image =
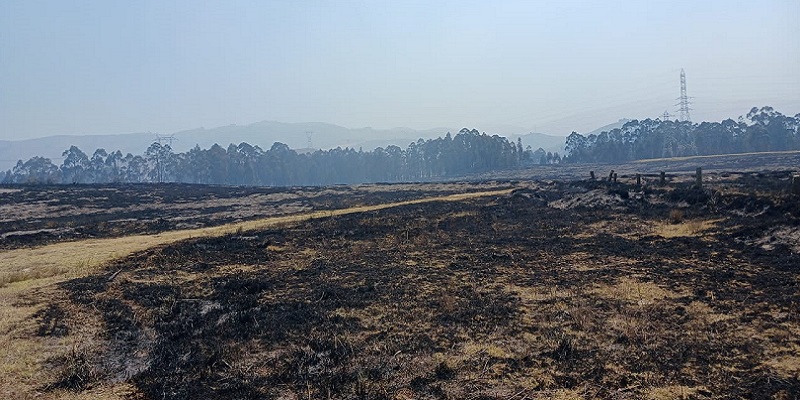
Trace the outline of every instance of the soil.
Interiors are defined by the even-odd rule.
[[[37,335],[67,337],[86,324],[97,324],[100,334],[50,365],[60,371],[58,379],[41,387],[45,392],[83,391],[120,381],[134,386],[133,399],[249,398],[464,399],[583,398],[720,398],[792,399],[800,394],[800,257],[795,239],[800,221],[800,197],[787,191],[790,172],[711,173],[704,188],[694,187],[690,176],[676,176],[666,186],[600,181],[521,181],[510,195],[409,205],[368,212],[314,219],[283,228],[189,240],[141,252],[109,264],[101,273],[61,283],[54,297],[42,302]],[[195,204],[210,196],[227,199],[282,195],[272,206],[290,202],[306,208],[335,207],[408,198],[432,191],[342,189],[338,195],[298,195],[299,189],[239,189],[237,194],[206,186],[190,197],[188,187],[115,187],[126,200],[107,200],[121,209],[160,198],[163,204]],[[29,188],[21,192],[0,194],[18,203],[39,202],[56,207],[67,199],[98,196],[102,188],[65,188],[56,200]],[[143,217],[217,224],[235,218],[221,211],[193,219],[185,208],[160,207],[174,211]],[[3,231],[43,229],[44,219],[24,227],[3,221]],[[118,234],[98,229],[96,235]],[[74,193],[96,189],[98,194]]]

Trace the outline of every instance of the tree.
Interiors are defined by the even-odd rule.
[[[104,149],[100,148],[95,151],[89,162],[88,170],[89,182],[93,183],[106,182],[108,181],[108,173],[106,170],[106,158],[108,157],[108,153]]]
[[[584,137],[574,132],[566,139],[567,159],[571,162],[615,162],[638,159],[734,153],[800,149],[800,118],[784,116],[770,107],[752,108],[745,117],[740,117],[738,122],[730,119],[720,122],[693,124],[689,122],[650,120],[628,122],[622,128]]]
[[[174,177],[173,175],[175,171],[176,159],[170,145],[161,145],[158,141],[149,146],[145,153],[145,156],[149,164],[150,170],[148,174],[148,180],[152,182],[163,182],[172,181]]]
[[[14,183],[43,183],[52,184],[61,182],[61,177],[59,168],[55,165],[47,158],[36,156],[23,163],[20,159],[12,170],[12,176],[11,181]]]
[[[89,160],[86,154],[77,147],[72,145],[70,148],[62,153],[64,160],[60,169],[65,182],[70,183],[88,183],[86,172],[89,167]]]

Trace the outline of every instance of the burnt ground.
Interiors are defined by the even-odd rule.
[[[96,337],[51,363],[61,378],[42,387],[46,392],[81,391],[109,383],[126,382],[135,387],[134,399],[246,398],[485,399],[560,398],[721,398],[792,399],[800,393],[800,288],[797,234],[800,230],[800,198],[785,191],[788,173],[776,173],[711,175],[704,190],[679,181],[665,187],[591,181],[523,183],[509,196],[421,204],[305,221],[289,227],[215,238],[190,240],[142,252],[110,264],[103,273],[61,283],[58,293],[38,315],[40,336],[65,336],[95,325]]]
[[[361,205],[368,205],[485,189],[491,187],[502,187],[502,184],[487,182],[480,185],[467,185],[456,183],[441,185],[416,184],[333,186],[322,189],[314,187],[240,187],[180,184],[61,185],[14,185],[0,187],[0,250],[37,246],[58,242],[92,238],[118,237],[133,234],[152,234],[179,229],[193,229],[267,217],[319,210],[338,209]]]
[[[589,177],[590,171],[594,171],[598,177],[608,176],[611,170],[617,172],[620,178],[627,180],[634,178],[637,173],[644,175],[646,180],[656,181],[661,171],[666,173],[668,177],[673,178],[682,174],[693,173],[699,167],[708,172],[722,173],[733,171],[751,173],[769,173],[770,171],[783,170],[788,167],[796,169],[800,162],[800,151],[788,151],[784,152],[769,152],[717,155],[674,158],[637,160],[624,163],[588,163],[545,165],[538,165],[524,169],[512,171],[499,171],[481,174],[467,178],[478,181],[484,181],[494,179],[551,179],[564,180],[585,179]]]

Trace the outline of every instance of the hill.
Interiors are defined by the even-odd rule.
[[[33,139],[13,141],[0,141],[0,172],[13,168],[19,159],[24,161],[35,156],[39,156],[51,159],[54,164],[60,165],[62,161],[62,153],[72,145],[77,146],[87,152],[92,152],[98,148],[120,150],[124,153],[142,153],[156,136],[149,133],[131,133],[129,134],[92,135],[59,135]]]
[[[510,135],[509,138],[511,141],[516,142],[517,138],[521,138],[524,148],[531,147],[534,151],[540,148],[550,152],[558,152],[564,154],[565,137],[531,132],[533,133],[524,134]]]
[[[602,126],[594,130],[587,133],[587,135],[595,134],[599,134],[603,132],[606,132],[621,128],[627,123],[633,120],[630,119],[619,119],[618,121],[613,123]]]

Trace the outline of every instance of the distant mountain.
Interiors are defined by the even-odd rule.
[[[408,128],[374,129],[369,127],[356,129],[351,129],[327,123],[285,123],[273,121],[264,121],[246,125],[231,125],[209,129],[201,128],[176,132],[171,147],[177,152],[184,152],[197,145],[206,149],[216,143],[224,147],[232,143],[237,144],[245,142],[268,150],[276,141],[287,144],[290,148],[308,150],[308,135],[311,134],[311,141],[314,149],[326,149],[340,147],[362,148],[366,151],[395,144],[403,149],[420,138],[428,139],[443,136],[449,131],[455,134],[457,130],[442,128],[419,130]],[[98,147],[110,151],[119,150],[125,153],[142,154],[157,137],[151,133],[133,133],[112,135],[63,135],[16,141],[0,141],[0,171],[11,170],[18,160],[27,160],[35,155],[50,158],[56,166],[62,163],[62,153],[74,144],[90,156]]]
[[[530,130],[526,128],[515,125],[506,124],[486,123],[482,123],[480,122],[475,125],[479,131],[484,132],[491,135],[495,134],[509,138],[512,136],[518,136],[523,134],[523,132],[529,132]]]
[[[509,140],[516,142],[517,138],[522,138],[523,145],[526,149],[528,145],[534,150],[541,148],[549,152],[558,152],[564,155],[566,137],[541,133],[529,133],[527,134],[516,134],[508,135]],[[605,131],[610,131],[617,128],[621,128],[624,124],[631,121],[630,119],[620,119],[617,122],[605,125],[585,134],[587,136],[591,134],[598,134]]]
[[[98,148],[103,148],[109,151],[120,150],[124,153],[129,153],[139,154],[144,152],[149,145],[155,139],[155,135],[148,133],[133,133],[129,134],[105,135],[63,135],[16,141],[0,141],[0,171],[4,171],[12,168],[19,159],[25,161],[35,156],[40,156],[51,159],[54,164],[58,165],[62,164],[62,153],[73,145],[77,146],[90,156]]]
[[[614,129],[621,128],[626,123],[631,121],[633,120],[627,119],[621,119],[614,123],[613,123],[603,126],[585,134],[587,136],[593,134],[598,134],[604,132],[610,131]]]
[[[562,136],[558,136],[539,133],[527,133],[529,134],[513,135],[509,135],[509,140],[516,142],[518,137],[522,139],[523,148],[531,147],[534,151],[540,148],[550,152],[558,152],[563,154],[566,138]]]
[[[176,151],[185,151],[197,144],[202,148],[207,148],[216,143],[226,147],[229,143],[237,144],[243,142],[269,149],[276,142],[281,142],[294,149],[308,148],[309,133],[311,137],[312,148],[325,149],[339,147],[363,148],[367,150],[394,144],[404,148],[411,142],[421,138],[427,139],[444,135],[449,129],[441,128],[422,130],[416,130],[409,128],[375,129],[371,127],[352,129],[325,123],[285,123],[273,121],[265,121],[247,125],[233,125],[211,129],[202,128],[178,132],[173,135],[179,140],[174,147]]]
[[[286,144],[291,148],[307,152],[316,149],[328,149],[338,147],[347,147],[369,151],[379,147],[394,145],[404,148],[421,138],[430,139],[443,136],[448,132],[454,135],[462,128],[435,128],[423,130],[401,127],[386,129],[376,129],[369,127],[352,129],[332,124],[316,122],[306,123],[286,123],[274,121],[263,121],[245,125],[231,125],[207,129],[200,128],[175,132],[172,147],[176,152],[185,152],[197,145],[206,149],[216,143],[224,147],[245,142],[268,150],[276,141]],[[62,163],[62,153],[74,144],[90,156],[98,147],[110,152],[119,150],[123,153],[142,154],[157,137],[151,133],[131,133],[112,135],[64,135],[17,141],[0,141],[0,171],[11,170],[18,160],[27,160],[35,155],[50,158],[56,166]],[[493,125],[488,129],[477,129],[490,135],[498,134],[516,142],[521,137],[524,147],[530,146],[535,150],[541,147],[547,151],[563,152],[565,137],[539,133],[526,133],[524,128],[508,125]],[[623,124],[626,120],[621,120],[616,124],[609,125],[600,129]],[[311,146],[309,146],[309,133],[311,137]]]

